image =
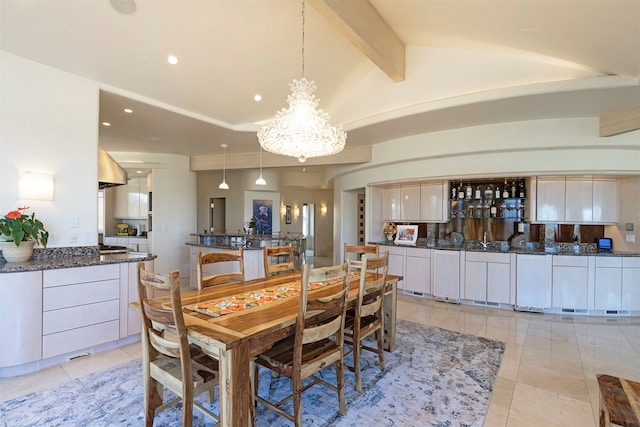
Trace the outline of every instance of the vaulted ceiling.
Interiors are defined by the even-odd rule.
[[[331,124],[342,126],[349,133],[344,154],[310,161],[314,164],[366,161],[370,145],[407,135],[482,124],[561,117],[596,117],[640,104],[640,0],[308,0],[305,7],[304,76],[317,82],[320,107],[331,115]],[[0,5],[0,49],[96,81],[101,90],[99,119],[112,124],[100,129],[100,143],[107,151],[178,153],[189,155],[203,169],[218,169],[222,142],[229,145],[228,153],[234,161],[226,167],[254,167],[257,156],[243,157],[242,153],[258,153],[257,128],[287,104],[288,83],[302,74],[302,27],[301,0],[1,0]],[[296,165],[296,159],[265,155],[265,166]],[[175,66],[167,62],[168,55],[175,55],[179,61]],[[122,113],[123,108],[132,108],[133,114]],[[263,96],[260,102],[253,100],[256,94]]]

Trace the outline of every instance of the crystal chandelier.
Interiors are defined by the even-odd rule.
[[[276,154],[297,157],[302,162],[309,158],[336,154],[343,150],[346,140],[346,134],[341,127],[337,128],[330,125],[328,114],[321,109],[317,110],[319,101],[313,94],[317,88],[314,81],[309,81],[304,78],[304,0],[302,4],[302,78],[298,80],[293,80],[289,85],[291,92],[287,99],[289,107],[278,111],[272,122],[267,125],[263,125],[257,134],[261,147],[266,151]]]

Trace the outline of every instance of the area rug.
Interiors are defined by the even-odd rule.
[[[363,392],[354,390],[354,373],[345,371],[345,391],[347,403],[347,416],[341,416],[337,411],[337,397],[335,393],[321,386],[315,386],[302,393],[304,426],[482,426],[506,345],[498,341],[401,320],[397,322],[397,349],[392,353],[385,353],[386,370],[381,372],[375,353],[364,351],[362,366]],[[0,426],[144,426],[141,372],[141,361],[138,359],[55,387],[0,403]],[[267,370],[260,370],[259,395],[276,400],[291,389],[290,381],[285,378],[274,378]],[[256,426],[290,426],[289,422],[258,404]],[[154,424],[160,426],[179,426],[181,422],[181,404],[156,415]],[[213,422],[195,409],[193,426],[211,426]],[[335,382],[335,368],[325,368],[321,373],[326,380]],[[205,404],[217,412],[217,404]],[[347,357],[346,363],[351,365],[352,359]],[[205,401],[201,395],[198,400]]]

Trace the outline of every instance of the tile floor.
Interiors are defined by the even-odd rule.
[[[444,303],[411,296],[399,295],[398,318],[504,341],[507,346],[485,424],[487,426],[570,426],[597,426],[598,390],[594,374],[602,372],[640,381],[640,318],[593,318],[522,313],[497,309]],[[54,366],[32,374],[0,380],[0,401],[45,388],[140,357],[139,342],[123,347]]]

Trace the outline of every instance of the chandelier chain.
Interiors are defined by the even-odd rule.
[[[302,38],[301,36],[302,43],[301,50],[302,62],[301,60],[302,66],[302,75],[301,73],[302,78],[304,78],[305,72],[305,58],[304,54],[305,30],[304,32],[305,26],[305,4],[304,0],[302,0]]]

